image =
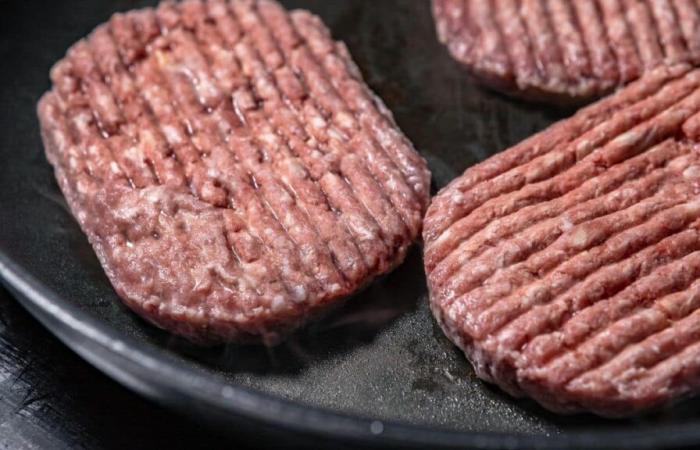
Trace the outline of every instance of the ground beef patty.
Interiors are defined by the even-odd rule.
[[[432,0],[439,39],[447,45],[452,55],[467,66],[476,76],[492,86],[528,98],[569,103],[597,96],[637,78],[644,72],[663,63],[700,63],[700,0]]]
[[[529,395],[550,409],[563,412],[586,410],[608,416],[622,416],[653,407],[700,389],[700,70],[685,66],[661,67],[610,97],[604,99],[519,144],[467,170],[435,197],[424,222],[425,257],[432,311],[448,337],[464,350],[480,377],[497,384],[514,395]]]
[[[46,153],[72,211],[88,237],[116,291],[133,310],[156,325],[196,341],[208,342],[258,339],[273,344],[285,332],[399,264],[413,241],[420,235],[422,215],[428,201],[429,173],[426,165],[394,123],[392,115],[364,83],[345,46],[332,40],[321,20],[305,11],[287,12],[273,1],[210,0],[162,4],[156,8],[117,14],[72,47],[50,72],[54,87],[40,100],[38,111]]]

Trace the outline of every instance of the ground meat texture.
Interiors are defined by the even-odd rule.
[[[439,40],[446,45],[453,57],[465,65],[469,72],[488,86],[522,98],[564,104],[575,104],[592,100],[636,79],[646,72],[660,65],[686,63],[698,64],[700,60],[700,1],[695,0],[467,0],[432,0],[434,17]]]
[[[305,11],[288,12],[272,0],[191,0],[117,14],[72,47],[50,72],[53,86],[39,101],[38,114],[47,157],[71,209],[91,243],[117,293],[134,311],[158,326],[199,343],[259,340],[272,345],[293,329],[398,265],[419,235],[429,195],[430,175],[426,164],[397,127],[390,112],[367,87],[343,44],[334,41],[320,19]]]
[[[700,390],[700,290],[700,143],[698,137],[700,110],[700,70],[687,65],[656,67],[627,87],[467,171],[436,195],[424,221],[425,260],[432,312],[448,337],[465,352],[480,377],[517,396],[530,396],[551,410],[567,413],[589,411],[606,416],[625,416],[659,406]]]

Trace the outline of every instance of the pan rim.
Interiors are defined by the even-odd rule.
[[[469,432],[367,418],[300,403],[228,382],[221,376],[201,373],[155,346],[122,333],[76,307],[44,284],[0,249],[0,278],[23,306],[54,335],[72,350],[109,377],[142,396],[175,409],[182,409],[193,404],[200,408],[212,408],[222,417],[247,419],[263,425],[322,438],[339,439],[374,445],[399,445],[413,447],[432,445],[451,448],[476,448],[480,449],[525,448],[556,449],[564,448],[599,449],[615,447],[619,449],[672,448],[700,443],[700,434],[694,424],[660,425],[647,430],[631,431],[608,430],[600,431],[578,431],[547,436],[496,432]],[[77,344],[76,336],[87,340],[81,345]],[[119,360],[123,367],[108,358]]]

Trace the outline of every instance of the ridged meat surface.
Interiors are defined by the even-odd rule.
[[[700,0],[433,0],[433,11],[438,37],[457,60],[466,65],[475,76],[493,87],[525,98],[563,103],[579,102],[599,96],[618,86],[626,84],[658,65],[683,63],[700,64]]]
[[[531,396],[549,409],[564,412],[590,411],[607,416],[624,416],[657,406],[700,390],[700,133],[700,71],[687,65],[659,66],[625,88],[468,170],[435,196],[424,221],[425,260],[432,311],[448,337],[465,352],[481,378],[499,385],[510,394]]]
[[[51,71],[52,89],[39,101],[38,112],[46,153],[72,211],[86,233],[117,293],[135,311],[158,326],[198,342],[259,340],[272,344],[310,317],[351,294],[402,261],[409,246],[421,233],[422,215],[428,202],[430,174],[425,163],[393,121],[392,115],[364,83],[344,44],[334,41],[320,19],[301,9],[289,13],[272,0],[193,0],[118,14],[71,47]]]

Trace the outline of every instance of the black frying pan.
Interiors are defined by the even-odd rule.
[[[202,351],[143,322],[121,305],[102,271],[88,243],[68,211],[43,155],[34,104],[48,87],[48,69],[70,45],[116,11],[142,6],[148,2],[119,0],[0,2],[0,276],[26,307],[55,334],[86,359],[122,383],[147,396],[223,428],[234,430],[255,425],[280,433],[293,432],[355,444],[500,448],[670,448],[700,444],[700,401],[689,401],[637,419],[610,421],[586,415],[562,417],[551,414],[529,401],[515,400],[476,379],[467,361],[442,335],[429,314],[420,251],[414,251],[403,266],[321,322],[308,326],[278,348],[227,346]],[[305,7],[321,15],[337,37],[346,42],[369,83],[388,104],[398,122],[432,166],[435,187],[441,187],[467,167],[541,129],[570,112],[522,104],[476,87],[436,40],[427,0],[319,0],[283,2],[290,7]]]

